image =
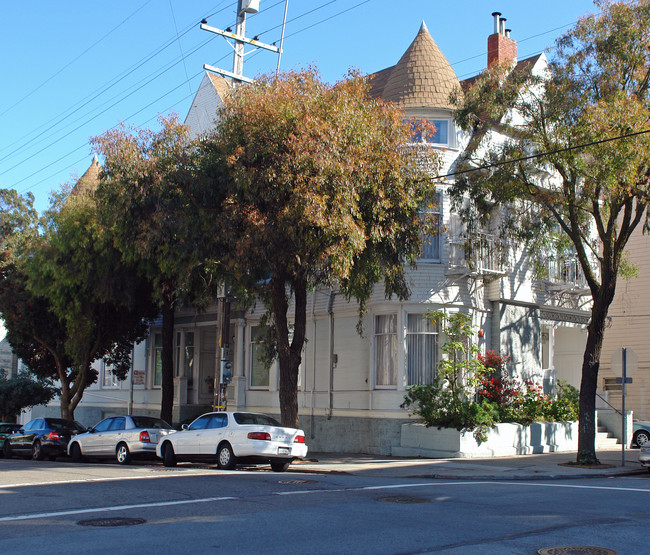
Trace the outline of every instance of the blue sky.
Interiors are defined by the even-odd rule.
[[[236,0],[114,0],[110,2],[35,0],[31,2],[4,2],[0,31],[0,45],[3,85],[0,89],[0,187],[34,193],[38,210],[46,209],[50,192],[85,172],[93,157],[88,140],[121,122],[139,126],[155,127],[157,115],[175,111],[183,120],[203,74],[204,63],[232,70],[232,48],[223,38],[199,29],[199,21],[206,17],[210,26],[224,29],[234,25]],[[396,63],[414,38],[423,21],[461,79],[479,73],[485,66],[487,37],[493,30],[492,12],[500,11],[518,44],[519,59],[539,53],[576,22],[579,16],[597,11],[589,0],[548,0],[544,2],[465,0],[289,0],[282,70],[315,65],[327,82],[341,79],[350,67],[368,74]],[[285,0],[260,0],[260,13],[247,19],[246,35],[268,43],[279,40]],[[250,77],[275,70],[278,58],[270,52],[251,52],[245,58],[244,73]]]

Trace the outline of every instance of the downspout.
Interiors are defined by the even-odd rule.
[[[500,340],[501,332],[501,316],[500,312],[502,304],[498,301],[492,301],[492,311],[491,334],[490,342],[491,348],[497,352],[501,352],[501,345]]]
[[[329,397],[328,420],[330,420],[332,416],[333,406],[333,386],[334,378],[333,374],[334,366],[334,320],[333,307],[335,296],[334,290],[330,290],[328,303],[329,325]]]
[[[313,359],[312,366],[313,370],[311,392],[311,398],[310,403],[311,407],[310,412],[310,438],[314,439],[314,434],[313,430],[314,426],[314,402],[315,390],[316,368],[316,362],[317,358],[316,353],[316,332],[315,307],[315,301],[316,291],[312,291],[312,308],[311,312],[313,333],[312,337],[313,347],[312,345],[313,353]]]

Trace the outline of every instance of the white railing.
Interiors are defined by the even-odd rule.
[[[587,288],[587,281],[581,266],[577,259],[573,258],[567,258],[558,260],[547,260],[546,266],[547,272],[547,279],[552,282],[569,285],[579,288]]]
[[[450,266],[463,267],[473,271],[479,271],[502,272],[504,268],[504,251],[502,243],[497,240],[496,236],[486,233],[474,233],[463,238],[450,241]]]

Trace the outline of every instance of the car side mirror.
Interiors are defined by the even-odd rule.
[[[96,432],[95,431],[93,427],[91,427],[87,429],[87,432],[92,433]]]
[[[187,424],[182,424],[181,429],[183,430],[187,430],[189,429],[189,425]]]

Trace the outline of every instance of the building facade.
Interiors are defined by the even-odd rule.
[[[549,256],[547,277],[537,278],[527,254],[514,245],[503,244],[490,229],[468,229],[452,211],[447,191],[454,177],[440,179],[438,206],[432,209],[439,231],[426,239],[418,266],[408,271],[411,298],[404,301],[386,299],[380,284],[367,304],[362,334],[357,333],[358,305],[346,301],[336,290],[318,289],[309,296],[307,335],[298,382],[300,419],[312,451],[362,452],[389,455],[400,440],[400,425],[413,419],[401,406],[408,386],[432,382],[445,338],[426,316],[430,310],[469,313],[478,332],[475,341],[482,350],[493,349],[513,358],[510,374],[549,385],[561,378],[578,387],[589,313],[585,310],[586,290],[575,260],[565,256]],[[471,79],[461,83],[424,24],[398,63],[370,76],[371,95],[395,103],[404,113],[404,117],[426,119],[435,126],[435,133],[413,139],[441,152],[444,163],[440,175],[449,175],[470,139],[455,126],[449,94],[471,84]],[[211,309],[200,313],[191,309],[177,311],[175,331],[175,420],[179,422],[197,415],[213,405],[218,360],[217,300]],[[128,411],[156,415],[160,409],[161,328],[155,324],[146,342],[135,347],[132,376],[125,382],[114,381],[109,369],[99,363],[99,382],[88,389],[76,413],[77,419],[88,426],[108,415]],[[263,308],[260,303],[246,310],[232,309],[228,341],[234,376],[227,390],[228,407],[279,414],[279,375],[277,363],[268,368],[260,361]],[[195,136],[208,132],[229,86],[224,78],[206,74],[185,121]],[[515,41],[497,24],[488,41],[488,64],[509,61],[542,73],[547,60],[541,55],[517,62]],[[42,410],[56,410],[55,404]]]

